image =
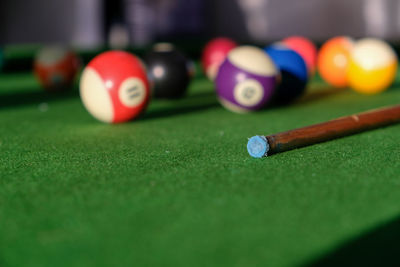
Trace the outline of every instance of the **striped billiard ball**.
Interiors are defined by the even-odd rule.
[[[34,59],[34,72],[39,82],[44,89],[48,91],[60,91],[69,89],[72,87],[74,80],[79,68],[79,59],[73,51],[61,46],[46,46],[39,50]]]
[[[355,43],[351,53],[348,69],[348,78],[350,87],[358,92],[366,94],[374,94],[379,93],[387,89],[392,84],[395,79],[397,71],[398,61],[395,51],[385,42],[381,40],[372,38],[366,38],[360,40]]]
[[[108,51],[97,56],[87,65],[82,74],[80,82],[80,93],[81,99],[85,107],[92,116],[101,121],[109,123],[118,123],[131,120],[138,116],[148,105],[150,94],[149,84],[145,67],[139,58],[132,54],[122,51]]]
[[[262,108],[271,101],[274,92],[277,79],[278,70],[272,60],[262,49],[251,46],[241,46],[234,49],[230,52],[225,60],[221,65],[215,81],[217,94],[222,105],[228,109],[235,112],[242,112],[258,110]]]
[[[305,91],[308,79],[308,72],[306,64],[302,57],[296,52],[285,45],[281,43],[277,43],[272,45],[265,48],[266,53],[271,57],[274,62],[280,73],[280,78],[278,81],[276,92],[274,97],[274,101],[279,104],[285,104],[294,100],[302,95]]]

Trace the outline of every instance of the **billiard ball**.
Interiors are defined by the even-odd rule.
[[[227,57],[220,67],[215,82],[216,86],[216,90],[219,100],[224,107],[235,112],[244,112],[258,110],[262,108],[269,103],[274,92],[278,73],[277,69],[271,58],[261,49],[253,46],[240,46],[230,51]]]
[[[90,114],[100,121],[111,123],[118,123],[128,121],[134,119],[146,108],[149,101],[150,94],[150,90],[145,67],[139,58],[134,55],[127,52],[114,50],[100,54],[90,61],[83,71],[80,81],[80,94],[83,104]]]
[[[331,39],[324,43],[321,48],[318,55],[317,65],[318,71],[323,80],[329,84],[335,87],[344,87],[348,86],[348,80],[347,73],[350,55],[353,47],[353,40],[347,37],[343,36],[339,36]]]
[[[34,72],[39,82],[44,89],[50,91],[60,91],[65,90],[71,88],[79,68],[79,60],[76,54],[70,50],[66,48],[59,46],[46,46],[39,50],[35,57],[34,62]]]
[[[220,37],[210,40],[205,46],[203,50],[202,55],[201,61],[203,70],[206,75],[210,80],[214,80],[216,76],[220,66],[225,59],[228,53],[237,46],[237,43],[229,38]]]
[[[281,104],[285,104],[294,100],[303,94],[307,85],[308,77],[307,67],[303,58],[296,52],[285,45],[281,43],[277,43],[272,45],[265,48],[266,53],[270,56],[273,61],[278,69],[280,73],[280,79],[279,79],[274,97],[275,102]]]
[[[283,43],[301,55],[305,61],[308,69],[308,72],[310,76],[314,75],[316,67],[317,53],[317,49],[313,42],[310,40],[304,37],[300,36],[292,36],[282,40]]]
[[[366,94],[375,94],[383,91],[389,87],[393,82],[396,76],[397,71],[398,61],[395,51],[385,42],[381,40],[372,38],[366,38],[355,42],[350,58],[348,70],[348,78],[350,87],[358,92]]]
[[[164,98],[171,99],[183,97],[187,91],[187,89],[191,79],[192,71],[190,68],[190,63],[184,55],[171,44],[165,43],[161,43],[154,46],[153,49],[144,56],[144,61],[148,69],[149,78],[153,84],[153,94],[154,98]]]

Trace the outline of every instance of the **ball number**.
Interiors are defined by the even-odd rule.
[[[244,99],[245,98],[249,100],[252,99],[255,93],[256,93],[254,88],[250,87],[246,87],[243,92]]]
[[[129,78],[122,83],[120,87],[119,94],[120,101],[126,106],[130,107],[134,107],[138,106],[143,103],[144,100],[146,96],[146,92],[144,83],[139,79],[137,78]]]
[[[237,102],[242,105],[248,107],[250,107],[258,104],[262,99],[264,95],[264,91],[262,86],[258,81],[250,79],[242,82],[236,85],[234,89],[234,96]]]

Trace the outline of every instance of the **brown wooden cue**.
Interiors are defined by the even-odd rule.
[[[310,145],[327,141],[346,136],[385,126],[400,122],[400,105],[382,108],[368,111],[361,113],[339,118],[329,121],[309,126],[267,136],[255,136],[249,139],[247,146],[248,151],[251,156],[259,158],[265,156],[290,150]]]

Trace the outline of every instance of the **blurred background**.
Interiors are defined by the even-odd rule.
[[[264,43],[294,34],[306,36],[316,41],[322,41],[336,35],[347,35],[355,37],[372,36],[395,41],[400,38],[400,1],[396,0],[269,0],[106,0],[71,0],[67,1],[41,0],[30,1],[22,0],[0,1],[0,45],[28,43],[62,43],[84,48],[92,48],[106,45],[117,46],[142,46],[160,40],[204,40],[221,35],[233,38],[241,42]]]

